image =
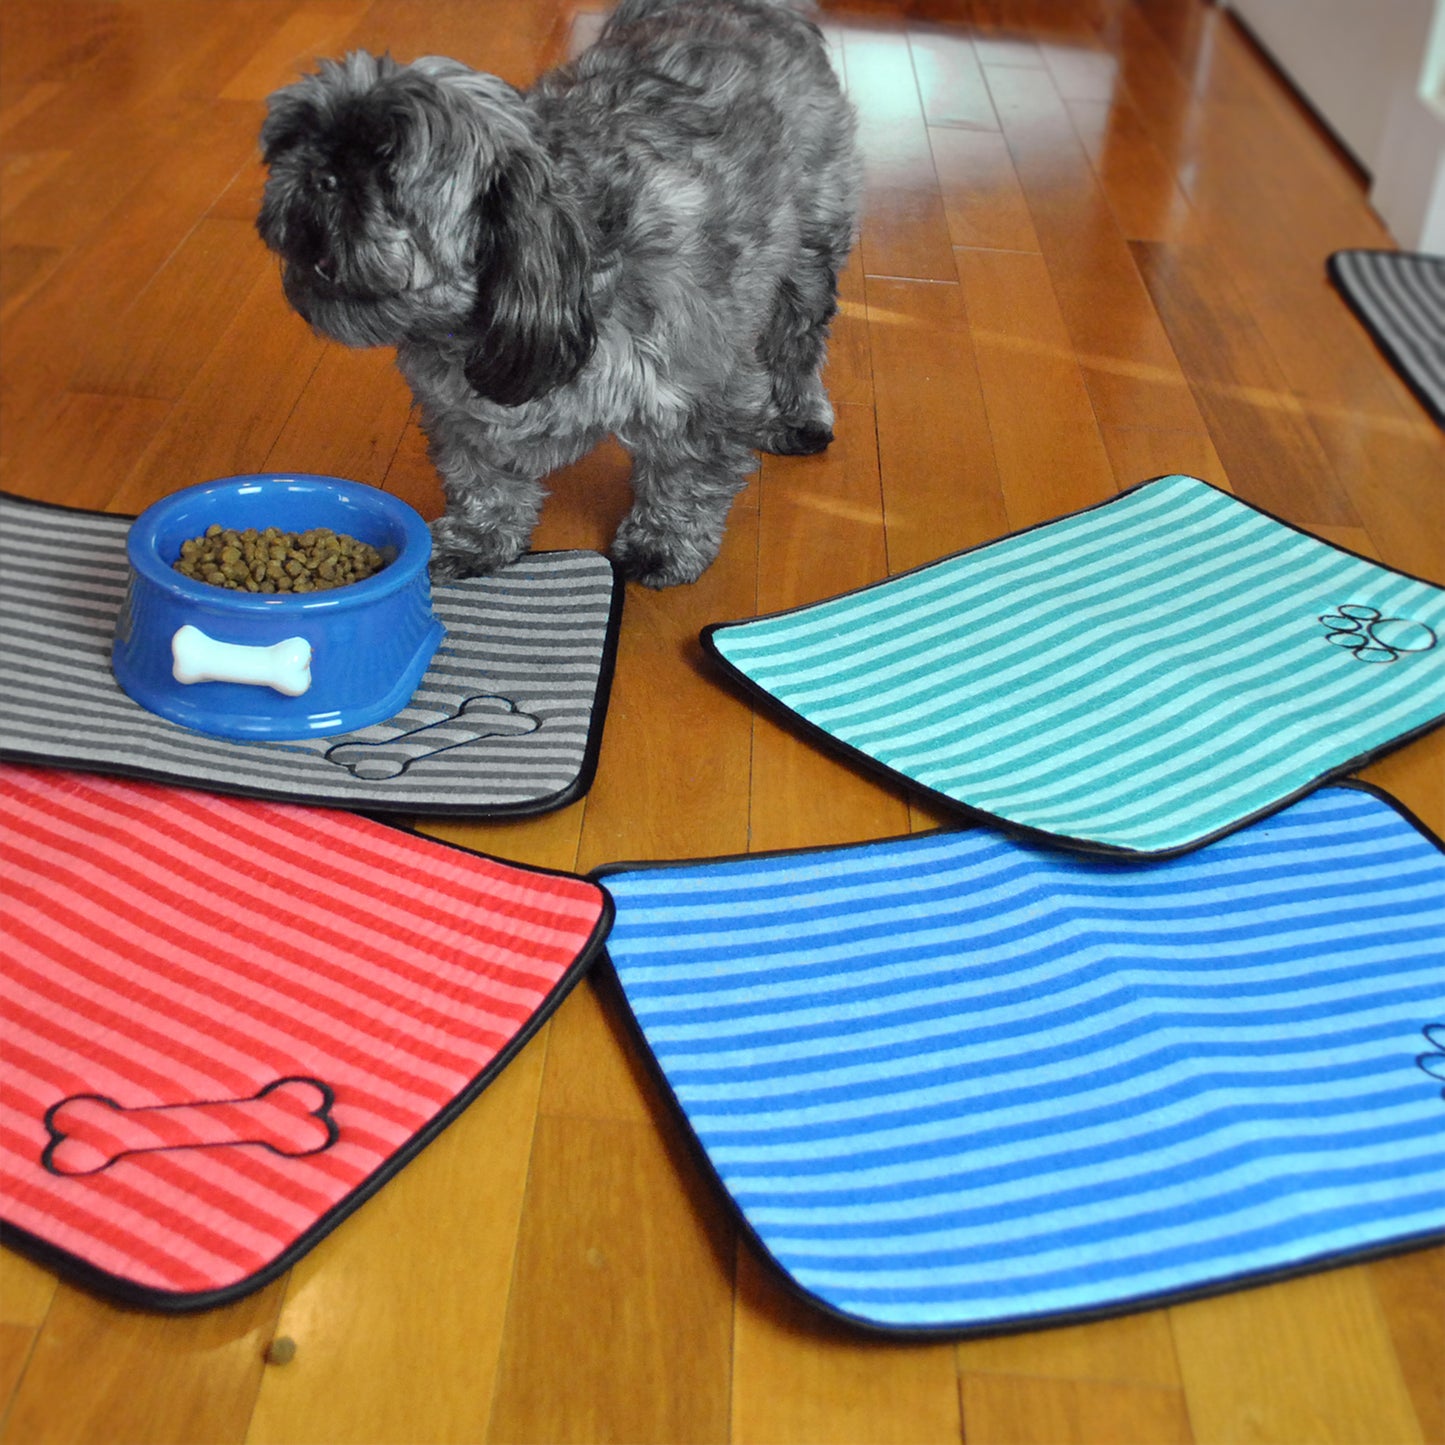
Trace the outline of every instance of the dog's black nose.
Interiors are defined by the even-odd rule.
[[[334,172],[324,167],[318,167],[311,170],[308,177],[313,187],[319,190],[333,192],[338,188],[338,179]]]

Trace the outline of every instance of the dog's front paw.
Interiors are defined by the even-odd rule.
[[[657,590],[696,581],[716,557],[719,543],[714,541],[710,546],[699,540],[681,542],[672,536],[651,531],[639,525],[629,525],[630,519],[623,523],[614,539],[610,554],[627,578]]]
[[[811,421],[795,424],[778,421],[765,430],[759,441],[759,449],[771,455],[786,456],[814,455],[825,451],[835,439],[832,427],[818,421]]]
[[[512,563],[527,549],[528,536],[497,529],[482,530],[463,524],[448,515],[431,523],[432,552],[429,568],[432,583],[439,584],[493,573]]]

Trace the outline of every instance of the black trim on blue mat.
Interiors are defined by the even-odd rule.
[[[1414,366],[1394,346],[1390,337],[1378,328],[1375,317],[1342,273],[1338,259],[1343,254],[1401,257],[1415,254],[1382,248],[1353,248],[1347,252],[1335,251],[1326,260],[1326,273],[1329,280],[1396,374],[1438,426],[1445,428],[1445,414],[1415,374]]]
[[[1264,808],[1186,844],[1164,850],[1137,850],[1037,829],[971,806],[903,775],[796,713],[726,659],[713,641],[715,633],[760,620],[784,617],[808,611],[822,603],[863,594],[1006,541],[1039,531],[1059,521],[1101,510],[1119,499],[1167,477],[1185,474],[1167,473],[1144,480],[1104,500],[938,558],[858,588],[771,613],[706,625],[698,636],[705,655],[760,711],[808,742],[875,777],[959,817],[962,823],[984,824],[1028,842],[1074,852],[1137,860],[1160,860],[1189,853],[1283,809],[1324,784],[1347,777],[1356,770],[1445,725],[1445,708],[1433,719],[1381,747],[1353,757]],[[1405,578],[1431,586],[1445,585],[1395,568],[1323,538],[1201,478],[1194,478],[1267,518],[1315,542]]]
[[[682,1136],[706,1179],[711,1180],[733,1224],[786,1293],[825,1316],[872,1337],[909,1340],[977,1339],[1092,1323],[1278,1283],[1340,1267],[1390,1258],[1445,1243],[1445,1230],[1405,1237],[1375,1248],[1319,1256],[1287,1268],[1217,1281],[1197,1288],[1135,1297],[1106,1306],[1051,1315],[1019,1316],[982,1325],[890,1326],[849,1314],[824,1301],[802,1286],[768,1249],[733,1198],[666,1077],[627,998],[626,991],[604,946],[596,983],[612,992],[628,1024],[647,1071],[682,1127]],[[704,858],[601,864],[586,875],[605,889],[608,875],[828,853],[840,848],[904,841],[955,830],[932,829],[858,843],[817,845]],[[1407,806],[1375,784],[1349,778],[1333,785],[1372,795],[1391,808],[1439,851],[1445,854],[1445,842]],[[1137,859],[1142,867],[1152,860]]]
[[[625,579],[615,561],[598,553],[609,566],[613,580],[608,619],[604,632],[595,697],[581,764],[571,784],[555,793],[524,802],[485,804],[430,802],[421,810],[414,802],[376,797],[358,799],[342,796],[305,796],[283,790],[205,779],[186,779],[171,771],[143,767],[60,760],[0,743],[0,761],[187,787],[218,794],[341,809],[384,820],[385,815],[452,817],[482,820],[532,817],[559,810],[586,796],[595,780],[614,675],[625,595]],[[0,498],[63,513],[134,521],[134,515],[89,508],[77,508],[0,489]],[[523,555],[546,557],[574,549],[548,549]]]
[[[173,1315],[194,1313],[233,1303],[277,1280],[387,1183],[462,1114],[502,1072],[604,954],[603,949],[615,915],[615,902],[599,883],[602,896],[598,922],[575,960],[519,1032],[447,1105],[355,1189],[319,1218],[271,1263],[248,1277],[222,1289],[186,1293],[148,1288],[106,1271],[20,1228],[5,1224],[0,1242],[84,1290],[142,1308]],[[440,847],[540,875],[597,881],[585,875],[508,860],[425,834],[413,826],[388,819],[375,820]]]

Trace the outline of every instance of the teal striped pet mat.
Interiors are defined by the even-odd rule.
[[[1045,849],[983,829],[744,859],[606,868],[598,874],[617,908],[606,951],[648,1048],[718,1180],[760,1248],[810,1301],[857,1324],[889,1331],[960,1334],[1069,1322],[1216,1292],[1430,1242],[1445,1233],[1445,863],[1439,842],[1379,793],[1337,784],[1190,854],[1151,863]]]
[[[789,612],[706,628],[703,643],[745,687],[796,716],[813,735],[979,816],[1081,848],[1155,857],[1186,850],[1250,821],[1445,720],[1445,592],[1310,536],[1195,478],[1175,475],[1150,481],[1099,506],[952,556],[876,585]]]

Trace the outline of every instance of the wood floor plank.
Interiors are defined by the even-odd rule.
[[[39,1327],[0,1321],[0,1402],[8,1403],[14,1394],[23,1376],[39,1332]],[[5,1405],[0,1404],[0,1432],[4,1427]]]
[[[1121,491],[1154,477],[1179,473],[1198,477],[1226,490],[1231,490],[1225,470],[1211,439],[1206,431],[1178,431],[1162,429],[1106,427],[1102,429],[1103,440],[1113,466],[1117,484]]]
[[[888,573],[874,416],[868,409],[844,407],[839,412],[836,441],[826,454],[810,458],[768,458],[764,462],[760,495],[759,612],[768,613],[811,603],[883,579]],[[753,732],[749,849],[759,851],[840,843],[904,834],[909,828],[904,789],[840,761],[779,719],[758,717]]]
[[[1432,1445],[1445,1440],[1445,1371],[1439,1367],[1445,1358],[1445,1313],[1439,1306],[1445,1295],[1445,1248],[1437,1248],[1379,1261],[1368,1266],[1370,1282],[1379,1301],[1424,1440]],[[1445,789],[1445,767],[1437,771],[1441,789]]]
[[[265,275],[256,283],[230,326],[110,501],[115,510],[137,512],[177,487],[213,478],[262,471],[287,419],[317,367],[326,347],[286,305],[279,293],[273,275]]]
[[[753,614],[756,609],[757,545],[757,492],[751,487],[735,501],[720,557],[697,584],[661,594],[633,584],[628,589],[611,700],[598,770],[585,815],[579,865],[585,870],[610,862],[731,854],[745,852],[752,716],[748,706],[720,685],[697,640],[703,625]],[[666,677],[664,689],[658,693],[655,679]]]
[[[1005,140],[1001,134],[989,130],[930,129],[930,140],[951,239],[956,246],[1038,252],[1041,246]]]
[[[1196,1445],[1236,1445],[1242,1441],[1309,1441],[1324,1445],[1412,1445],[1423,1437],[1365,1266],[1356,1266],[1176,1307],[1170,1313]]]
[[[67,392],[54,399],[46,425],[19,433],[5,459],[0,485],[11,492],[44,502],[62,500],[70,506],[104,509],[169,417],[172,404],[156,399]]]
[[[1114,1445],[1193,1445],[1188,1414],[1180,1391],[1148,1387],[1000,1375],[965,1376],[962,1387],[964,1423],[968,1445],[1085,1445],[1089,1442],[1107,1441]]]
[[[9,1249],[0,1249],[0,1323],[18,1325],[33,1329],[41,1326],[53,1301],[57,1286],[54,1274]]]
[[[280,1281],[232,1305],[193,1316],[175,1317],[119,1308],[64,1285],[59,1289],[31,1355],[0,1434],[6,1445],[92,1445],[103,1440],[133,1445],[192,1445],[202,1440],[219,1445],[241,1445],[264,1367],[262,1357],[281,1299]]]
[[[907,32],[912,61],[926,123],[931,127],[954,127],[969,130],[997,132],[998,122],[972,37],[949,27],[911,22]]]
[[[1197,407],[1108,202],[1048,71],[987,66],[985,71],[1070,337],[1099,420],[1105,424],[1188,428],[1199,424]]]
[[[970,1377],[995,1374],[1016,1378],[1031,1377],[1141,1386],[1167,1390],[1179,1389],[1181,1382],[1168,1312],[1157,1310],[1086,1324],[961,1342],[956,1346],[960,1373]]]
[[[543,1116],[539,1120],[508,1313],[505,1345],[487,1439],[493,1445],[708,1445],[728,1440],[733,1236],[718,1199],[664,1117],[653,1123]]]
[[[411,413],[412,396],[396,369],[390,348],[353,351],[334,345],[326,345],[265,459],[264,469],[329,474],[378,486],[385,480]],[[337,436],[336,417],[352,418],[342,437]]]
[[[786,1287],[775,1268],[744,1241],[738,1250],[738,1299],[732,1397],[732,1445],[962,1445],[957,1377],[949,1344],[886,1340],[832,1321]]]
[[[1200,239],[1200,224],[1176,176],[1148,132],[1128,96],[1119,93],[1106,100],[1066,99],[1066,110],[1089,157],[1124,239],[1187,242]]]
[[[942,555],[998,537],[1009,530],[968,317],[959,285],[933,286],[869,278],[868,309],[873,356],[880,469],[884,500],[889,571],[895,573],[920,566]]]
[[[180,396],[258,281],[273,274],[273,268],[257,247],[254,226],[240,221],[208,219],[200,222],[118,318],[116,325],[94,339],[69,383],[69,390],[175,400]]]
[[[865,172],[865,204],[860,245],[863,266],[868,275],[952,281],[953,273],[947,226],[938,187],[907,34],[898,26],[863,29],[851,27],[843,33],[848,92],[861,117],[860,142]]]
[[[299,74],[312,70],[315,60],[343,52],[347,48],[344,42],[368,10],[371,0],[308,0],[278,26],[268,40],[217,92],[223,100],[264,100],[276,87],[291,83]]]
[[[39,410],[65,389],[88,352],[97,329],[124,312],[182,242],[214,200],[223,194],[254,151],[253,126],[231,106],[216,106],[192,131],[189,144],[164,174],[150,173],[107,218],[103,231],[67,253],[66,258],[7,320],[0,342],[0,435],[32,424]]]
[[[840,278],[839,289],[839,310],[830,327],[823,380],[833,406],[853,405],[872,406],[874,399],[870,332],[866,309],[866,286],[860,249],[855,248]]]
[[[0,246],[0,323],[13,313],[45,280],[63,261],[65,254],[64,248],[53,247]]]
[[[1113,472],[1102,443],[1091,398],[1070,342],[1043,258],[1026,254],[959,250],[958,266],[976,350],[981,385],[1011,530],[1029,527],[1105,499],[1115,493]]]
[[[1323,452],[1298,399],[1286,381],[1247,307],[1214,257],[1203,249],[1135,243],[1132,249],[1237,493],[1305,527],[1315,524],[1360,525],[1360,519]]]
[[[444,55],[497,75],[517,86],[530,85],[543,65],[560,58],[549,51],[557,34],[558,7],[554,0],[491,0],[483,9],[470,0],[374,0],[366,14],[347,36],[347,45],[378,53],[389,52],[405,62],[424,55]]]
[[[843,277],[827,372],[839,439],[819,458],[769,459],[735,507],[719,562],[697,585],[661,593],[629,586],[597,778],[587,797],[547,817],[509,822],[418,821],[426,832],[505,858],[580,871],[608,861],[708,856],[957,825],[958,819],[851,768],[756,710],[714,672],[696,640],[703,625],[799,603],[975,545],[1166,471],[1200,474],[1328,538],[1445,584],[1445,443],[1324,279],[1329,248],[1389,243],[1361,182],[1225,9],[1200,0],[824,0],[824,36],[860,110],[870,181],[864,236]],[[880,1340],[828,1319],[792,1295],[748,1244],[658,1083],[614,983],[599,970],[471,1110],[278,1285],[231,1310],[170,1319],[100,1304],[13,1255],[0,1255],[0,1441],[93,1444],[348,1440],[591,1441],[1192,1441],[1249,1445],[1444,1442],[1445,1269],[1439,1249],[1119,1320],[958,1344]],[[253,227],[264,177],[255,146],[265,94],[316,55],[349,48],[450,54],[520,85],[598,30],[598,0],[0,0],[0,485],[47,499],[130,511],[201,477],[270,466],[355,474],[437,516],[442,492],[391,357],[319,342],[290,310]],[[552,479],[535,546],[604,549],[629,504],[630,459],[611,441]],[[1364,774],[1445,833],[1445,731],[1373,762]],[[278,1324],[299,1347],[290,1365],[263,1363]]]
[[[246,1440],[248,1445],[323,1440],[339,1445],[470,1445],[485,1438],[500,1352],[547,1041],[545,1027],[458,1119],[293,1269],[273,1332],[295,1344],[290,1362],[266,1366]]]

